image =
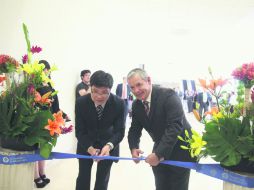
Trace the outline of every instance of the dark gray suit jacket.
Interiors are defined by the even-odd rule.
[[[128,140],[130,149],[139,148],[141,134],[143,127],[149,134],[154,142],[153,152],[160,158],[163,157],[166,159],[184,161],[194,161],[194,159],[191,159],[189,152],[180,148],[180,145],[186,145],[186,144],[178,140],[177,135],[184,137],[184,131],[186,128],[189,132],[191,127],[187,120],[186,120],[182,106],[181,101],[177,95],[172,89],[168,89],[156,87],[153,86],[152,91],[151,98],[151,102],[149,116],[147,116],[144,110],[144,106],[140,100],[134,100],[132,107],[132,121],[131,126],[128,133]]]
[[[116,90],[116,95],[120,97],[121,98],[122,97],[122,93],[123,83],[119,84],[118,83]],[[129,97],[131,90],[128,84],[127,87],[127,99],[129,99]]]
[[[124,136],[125,131],[124,108],[124,101],[115,95],[111,94],[107,102],[106,102],[101,120],[97,120],[97,114],[96,109],[94,103],[91,98],[91,93],[81,97],[76,100],[75,111],[75,133],[78,141],[77,152],[79,154],[87,154],[87,149],[91,146],[101,149],[105,144],[109,142],[113,143],[114,149],[110,151],[110,155],[115,156],[119,156],[119,144],[122,140]]]

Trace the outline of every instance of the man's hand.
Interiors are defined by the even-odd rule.
[[[156,166],[161,162],[159,161],[165,160],[163,158],[159,159],[157,155],[154,153],[150,153],[152,154],[148,155],[145,161],[147,163],[151,165],[149,166]]]
[[[97,156],[109,156],[110,154],[109,155],[110,149],[110,145],[105,145],[101,150],[99,155]],[[98,162],[104,159],[97,159],[94,161]]]
[[[143,151],[139,149],[133,149],[131,150],[132,158],[139,158],[141,153],[142,155],[143,153]],[[139,163],[141,161],[139,160],[134,160],[135,163]]]
[[[110,154],[109,153],[111,149],[110,145],[106,144],[102,149],[99,156],[109,156]]]
[[[98,155],[100,151],[100,149],[96,149],[92,146],[90,146],[87,151],[91,156],[98,156]]]

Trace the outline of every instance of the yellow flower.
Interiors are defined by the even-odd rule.
[[[202,140],[202,136],[198,134],[198,133],[193,130],[192,131],[193,134],[192,137],[190,144],[191,154],[192,157],[197,156],[199,155],[201,151],[205,144],[206,146],[207,142]]]
[[[40,76],[43,83],[47,83],[45,84],[49,83],[53,86],[54,86],[52,80],[44,73],[46,72],[42,72]]]
[[[224,117],[222,113],[220,112],[216,113],[213,115],[213,117],[216,121],[217,120],[220,118],[223,118]]]
[[[43,68],[44,66],[37,61],[33,62],[35,63],[27,64],[23,64],[21,68],[21,70],[25,72],[30,75],[32,74],[41,73],[43,72]]]

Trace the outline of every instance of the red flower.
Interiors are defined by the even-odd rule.
[[[15,70],[19,65],[19,63],[13,58],[11,56],[5,55],[1,54],[3,55],[0,55],[0,73],[7,73],[15,71]]]
[[[6,77],[2,75],[0,75],[0,84],[7,79],[6,78]]]
[[[5,55],[0,55],[0,64],[5,64],[8,60],[9,56]]]

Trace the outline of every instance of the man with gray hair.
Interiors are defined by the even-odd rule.
[[[133,158],[138,158],[143,152],[139,146],[143,128],[147,131],[153,140],[154,144],[152,153],[148,155],[145,161],[151,166],[154,174],[156,190],[187,190],[189,181],[190,170],[185,168],[161,164],[160,161],[164,160],[195,161],[190,156],[189,152],[180,148],[181,145],[187,145],[183,142],[178,140],[178,136],[186,137],[184,131],[188,129],[189,133],[191,127],[185,117],[181,102],[181,101],[173,89],[168,89],[152,86],[151,79],[148,75],[145,70],[138,68],[132,70],[128,73],[127,80],[132,92],[137,98],[133,103],[132,108],[133,113],[131,126],[128,133],[128,138],[129,146]],[[135,160],[136,164],[139,161]]]

